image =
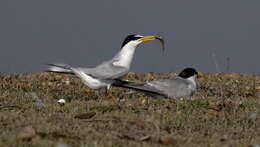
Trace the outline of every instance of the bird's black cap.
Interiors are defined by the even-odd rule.
[[[127,44],[129,42],[135,40],[137,40],[143,37],[143,36],[135,34],[131,34],[133,35],[128,35],[123,42],[121,48]]]
[[[198,72],[193,68],[186,68],[181,72],[180,72],[178,76],[185,79],[189,78],[195,75],[198,75]]]

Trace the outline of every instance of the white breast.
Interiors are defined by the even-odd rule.
[[[132,61],[134,56],[135,50],[139,42],[135,41],[132,41],[128,43],[123,47],[118,55],[118,60],[114,62],[113,63],[114,66],[120,66],[128,68],[130,68]]]

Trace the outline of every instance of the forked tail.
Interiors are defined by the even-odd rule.
[[[47,70],[45,71],[49,72],[64,73],[69,74],[73,74],[73,73],[70,66],[65,64],[60,63],[56,64],[50,63],[52,64],[47,64],[48,66]]]

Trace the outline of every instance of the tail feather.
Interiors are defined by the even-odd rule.
[[[51,64],[46,64],[49,66],[46,71],[48,72],[52,72],[61,73],[73,74],[73,73],[70,66],[65,64],[60,63],[56,64],[50,63]]]

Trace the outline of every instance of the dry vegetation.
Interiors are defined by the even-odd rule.
[[[205,78],[198,81],[199,86],[198,91],[192,98],[186,97],[175,99],[154,98],[134,91],[118,88],[111,88],[116,99],[107,98],[103,90],[97,91],[93,91],[87,88],[76,78],[72,76],[47,73],[39,74],[0,74],[0,146],[57,146],[62,147],[75,146],[165,146],[168,144],[171,146],[256,146],[260,144],[260,75],[236,74],[210,74]],[[147,80],[157,78],[163,78],[176,76],[173,73],[157,74],[150,73],[145,75],[139,75],[134,73],[130,73],[127,79],[136,80]],[[57,100],[63,98],[68,102],[63,106],[58,104]],[[37,95],[42,102],[37,101]]]

